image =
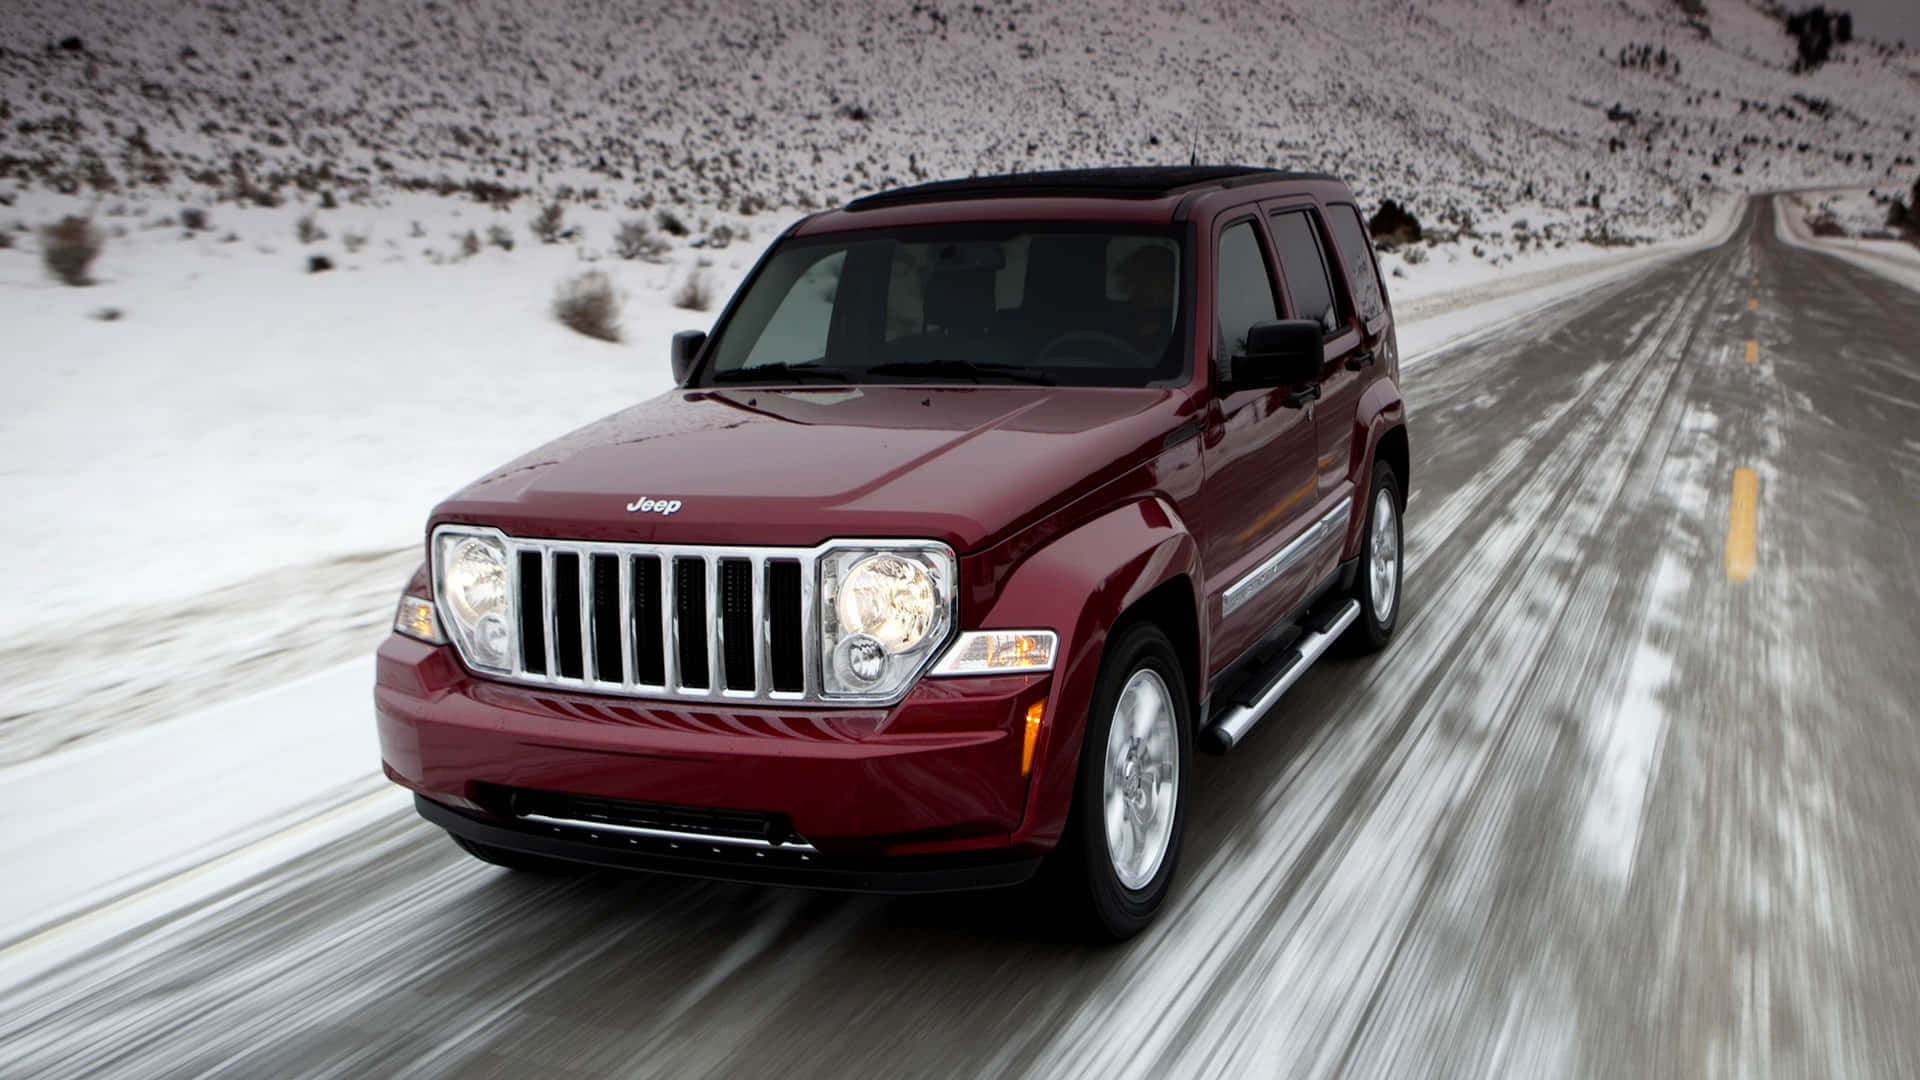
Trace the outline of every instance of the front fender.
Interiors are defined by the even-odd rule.
[[[1009,575],[979,627],[1052,629],[1060,636],[1052,687],[1036,748],[1024,818],[1011,839],[1016,845],[1050,848],[1060,839],[1070,806],[1084,728],[1107,636],[1124,612],[1153,590],[1181,576],[1198,581],[1198,547],[1171,505],[1157,497],[1138,500],[1090,520],[1031,554]],[[1203,653],[1206,621],[1194,612]],[[1196,670],[1205,672],[1204,658],[1194,658]]]

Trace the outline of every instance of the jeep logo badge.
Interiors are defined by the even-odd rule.
[[[683,504],[680,500],[658,500],[646,497],[641,497],[626,505],[627,512],[651,512],[658,513],[664,516],[670,515],[680,510]]]

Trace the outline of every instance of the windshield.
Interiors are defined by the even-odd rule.
[[[845,234],[785,244],[761,267],[718,334],[699,380],[702,385],[863,382],[1001,382],[1141,387],[1181,378],[1187,365],[1181,331],[1181,245],[1169,229],[1077,228],[1066,224],[970,224]]]

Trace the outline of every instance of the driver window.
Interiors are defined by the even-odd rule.
[[[800,364],[818,360],[825,356],[834,303],[847,253],[843,249],[816,261],[797,278],[773,313],[742,365],[752,367],[775,363]]]
[[[1221,233],[1217,256],[1216,293],[1216,313],[1221,360],[1243,355],[1250,327],[1261,322],[1272,321],[1278,318],[1274,291],[1253,221],[1242,221],[1228,227]]]

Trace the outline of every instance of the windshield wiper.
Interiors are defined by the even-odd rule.
[[[765,380],[820,381],[840,383],[850,383],[852,379],[849,373],[839,369],[820,367],[809,364],[792,365],[784,363],[775,363],[715,372],[709,378],[716,383],[733,383]]]
[[[922,362],[898,362],[881,364],[868,369],[866,373],[885,376],[916,376],[953,377],[970,378],[977,383],[990,378],[1003,379],[1037,385],[1056,385],[1056,380],[1035,368],[989,362],[976,362],[957,360],[938,360]]]

